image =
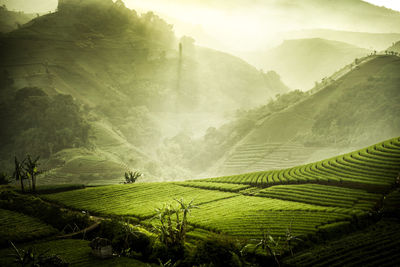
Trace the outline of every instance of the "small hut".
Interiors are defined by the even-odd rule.
[[[112,248],[111,241],[107,239],[98,237],[97,237],[90,242],[90,246],[92,249],[92,251],[93,255],[97,257],[102,259],[109,258],[113,256],[112,252]]]

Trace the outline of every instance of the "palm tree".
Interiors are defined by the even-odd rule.
[[[14,171],[13,176],[16,180],[21,182],[21,191],[24,192],[24,185],[23,180],[26,179],[26,175],[23,167],[25,160],[25,159],[21,162],[20,163],[16,156],[15,155],[15,167]]]
[[[24,168],[29,179],[30,178],[32,182],[32,191],[35,192],[36,190],[36,176],[42,173],[42,171],[39,171],[38,168],[39,163],[38,162],[40,156],[36,157],[33,161],[29,154],[27,157],[27,162],[25,162],[25,164]]]
[[[183,199],[182,197],[180,200],[174,200],[180,205],[179,210],[183,212],[182,221],[180,224],[179,219],[179,213],[177,213],[177,224],[179,227],[179,234],[182,240],[184,241],[185,239],[187,227],[187,215],[190,214],[191,210],[195,208],[197,208],[199,207],[193,204],[194,200],[193,198],[189,203],[186,204]]]

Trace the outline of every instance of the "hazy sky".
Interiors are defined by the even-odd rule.
[[[391,9],[400,11],[400,1],[398,0],[365,0],[363,1],[368,2],[378,6],[384,6]]]
[[[277,13],[274,18],[271,17],[259,10],[245,6],[243,8],[226,10],[222,9],[215,9],[211,8],[206,5],[190,5],[190,1],[183,1],[155,0],[123,0],[127,7],[134,9],[140,12],[151,10],[156,12],[168,22],[175,25],[175,33],[179,36],[188,34],[195,37],[197,44],[204,45],[229,52],[240,51],[250,51],[259,49],[267,44],[274,45],[273,42],[277,40],[275,33],[308,28],[300,21],[296,22],[289,25],[287,18],[283,18]],[[0,0],[0,4],[6,4],[9,9],[20,10],[31,13],[51,11],[56,8],[58,0]],[[379,6],[385,6],[392,9],[400,10],[400,0],[364,0]],[[340,25],[324,25],[320,27],[341,30]],[[269,34],[260,34],[260,28],[263,32]],[[300,28],[293,28],[294,25]],[[295,20],[300,18],[292,18]]]

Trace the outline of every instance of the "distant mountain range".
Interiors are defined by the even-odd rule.
[[[0,37],[0,68],[3,75],[1,93],[3,101],[15,101],[15,92],[29,92],[33,90],[17,91],[23,88],[39,88],[44,93],[35,93],[22,98],[32,104],[38,96],[45,101],[44,94],[51,98],[61,94],[71,95],[90,126],[90,143],[82,147],[67,142],[62,150],[52,151],[52,145],[46,145],[50,158],[46,166],[55,172],[47,175],[59,176],[69,181],[77,181],[87,172],[83,182],[93,179],[111,182],[122,177],[125,169],[140,169],[149,177],[172,177],[181,176],[183,171],[174,166],[164,167],[156,151],[164,137],[181,131],[180,121],[185,121],[185,129],[197,132],[197,122],[184,114],[208,114],[213,118],[234,111],[238,108],[251,108],[266,102],[275,95],[289,91],[275,72],[263,73],[242,60],[228,54],[195,46],[191,38],[176,39],[171,26],[152,13],[138,15],[124,6],[121,1],[93,0],[89,1],[62,1],[58,12],[36,18],[19,29]],[[1,148],[1,156],[3,167],[11,163],[16,147],[22,147],[18,140],[34,138],[27,130],[22,132],[26,137],[17,138]],[[57,128],[53,131],[61,131],[70,137],[72,130]],[[37,150],[24,152],[36,155]]]
[[[263,69],[268,70],[273,69],[282,75],[284,81],[292,88],[307,90],[312,88],[315,82],[318,82],[325,77],[330,75],[345,65],[351,63],[357,58],[365,56],[372,51],[341,42],[317,38],[312,39],[303,39],[287,40],[277,47],[264,52],[259,52],[251,54],[252,58],[251,62]]]
[[[235,145],[231,145],[231,150],[227,152],[221,161],[217,163],[211,175],[225,175],[237,173],[288,167],[326,157],[374,143],[380,140],[400,135],[400,86],[400,57],[392,56],[374,56],[339,79],[331,83],[316,93],[304,97],[298,102],[280,111],[271,113],[267,107],[264,116],[258,113],[258,119],[254,124]]]

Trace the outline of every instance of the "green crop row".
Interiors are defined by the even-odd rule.
[[[393,185],[400,171],[400,151],[399,138],[395,138],[367,148],[351,153],[314,163],[287,169],[274,171],[257,172],[238,175],[229,176],[205,179],[202,181],[210,182],[254,185],[263,187],[282,184],[311,183],[342,185],[349,187],[382,190],[386,189]]]
[[[226,199],[202,205],[200,209],[193,210],[192,215],[189,219],[190,223],[201,228],[224,233],[245,238],[257,238],[262,236],[263,231],[268,231],[273,235],[279,236],[284,235],[287,229],[291,227],[294,234],[299,235],[306,235],[311,234],[317,231],[319,226],[338,221],[350,221],[354,215],[362,214],[362,212],[343,208],[339,208],[316,206],[302,203],[285,201],[276,199],[252,197],[248,196],[239,196],[234,198]]]
[[[155,213],[155,208],[160,208],[166,203],[172,203],[174,198],[183,198],[188,201],[193,199],[197,205],[218,200],[236,196],[236,194],[211,190],[206,190],[195,188],[185,187],[172,183],[139,183],[131,185],[118,185],[89,188],[47,195],[43,196],[43,198],[60,203],[69,207],[80,210],[87,210],[94,213],[102,215],[129,215],[144,218],[151,216]]]
[[[198,182],[192,181],[194,182],[184,182],[176,183],[177,185],[190,187],[204,189],[212,190],[216,190],[228,192],[239,192],[239,191],[247,189],[251,187],[250,185],[245,185],[233,184],[223,183],[203,182]]]
[[[304,185],[279,185],[265,188],[256,193],[255,196],[267,197],[293,201],[302,202],[317,205],[350,208],[355,208],[365,210],[371,210],[379,200],[381,196],[377,194],[369,193],[363,190],[331,186],[326,186],[315,184],[306,184]]]
[[[399,266],[400,260],[398,256],[400,252],[400,233],[398,230],[399,225],[398,221],[393,221],[386,219],[363,231],[352,234],[338,240],[330,242],[325,245],[318,246],[310,250],[306,250],[297,254],[293,257],[290,257],[285,260],[285,265],[292,266]]]
[[[12,211],[0,209],[0,246],[6,245],[10,241],[16,242],[23,241],[31,240],[56,234],[58,231],[54,228],[48,225],[36,218],[31,217],[23,214]]]

